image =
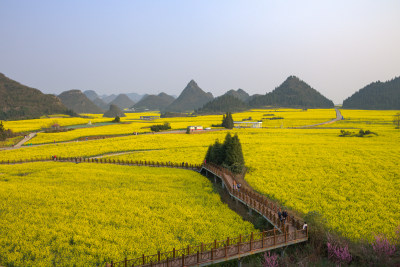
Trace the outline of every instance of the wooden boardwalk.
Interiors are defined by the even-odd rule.
[[[238,190],[234,186],[238,181],[233,173],[223,168],[211,164],[195,165],[182,162],[180,163],[145,161],[129,161],[108,159],[70,158],[63,158],[59,157],[55,159],[50,158],[44,158],[19,161],[1,161],[0,164],[19,164],[27,162],[50,161],[81,163],[113,164],[135,166],[143,166],[187,169],[202,173],[208,176],[213,175],[215,179],[220,179],[224,188],[227,190],[231,197],[247,206],[251,210],[257,212],[274,226],[273,230],[255,233],[253,233],[223,240],[216,240],[210,243],[202,243],[196,246],[190,246],[178,250],[174,249],[168,252],[159,252],[153,255],[146,255],[133,259],[126,259],[122,261],[109,263],[105,266],[120,266],[167,267],[190,266],[204,266],[240,258],[253,254],[259,253],[294,244],[304,242],[308,240],[308,230],[302,230],[303,221],[299,218],[293,215],[289,214],[284,224],[278,219],[278,213],[279,207],[274,203],[256,192],[249,186],[245,185]]]
[[[232,238],[220,241],[215,240],[214,242],[186,248],[163,253],[159,252],[157,254],[131,259],[118,262],[112,262],[106,266],[118,266],[125,267],[129,266],[156,267],[205,266],[244,257],[250,255],[288,246],[294,244],[304,242],[308,240],[308,230],[302,230],[303,221],[293,215],[289,214],[285,222],[280,221],[278,215],[278,206],[263,196],[257,193],[249,187],[242,188],[238,190],[233,186],[237,182],[234,174],[223,168],[210,164],[202,164],[200,172],[207,175],[211,174],[220,179],[224,188],[226,188],[231,197],[240,202],[261,215],[275,227],[273,230]]]

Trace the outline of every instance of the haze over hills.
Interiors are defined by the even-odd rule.
[[[97,97],[98,98],[96,98],[93,100],[92,101],[94,104],[103,110],[108,110],[110,105],[106,103],[101,99]]]
[[[165,110],[171,112],[179,112],[192,111],[202,106],[213,99],[213,95],[209,92],[207,93],[202,90],[193,79],[192,79],[181,93],[178,98],[173,101]]]
[[[108,104],[112,101],[118,96],[114,94],[110,94],[112,95],[104,95],[100,96],[100,100],[101,99],[106,103]]]
[[[5,76],[4,74],[0,73],[0,120],[7,120],[28,119],[37,118],[43,115],[58,114],[64,114],[68,112],[67,107],[63,105],[59,98],[54,95],[44,94],[39,90],[21,84]]]
[[[58,96],[64,105],[70,109],[77,113],[89,113],[98,114],[103,113],[103,110],[101,109],[97,106],[84,94],[79,90],[74,89],[74,90],[65,91]]]
[[[400,76],[393,79],[385,82],[376,81],[370,84],[361,89],[348,98],[343,102],[343,108],[351,109],[382,110],[400,110]]]
[[[247,109],[248,107],[243,101],[236,97],[231,94],[225,94],[221,96],[220,96],[205,104],[203,107],[196,110],[196,113],[201,114],[219,113],[232,112],[237,112],[242,111]]]
[[[118,116],[119,117],[126,117],[126,116],[121,109],[117,106],[113,104],[111,104],[109,110],[104,113],[103,116],[104,117],[114,118]]]
[[[126,94],[119,94],[116,98],[109,103],[110,105],[112,104],[117,106],[121,109],[129,108],[135,104]]]
[[[136,103],[140,101],[145,95],[141,95],[136,93],[126,93],[126,94],[132,101]]]
[[[98,94],[93,90],[85,90],[83,93],[92,101],[96,99],[97,98],[99,98]]]
[[[242,89],[239,88],[239,89],[235,91],[235,90],[232,89],[225,93],[225,95],[231,95],[239,99],[244,102],[245,102],[249,99],[250,95]]]
[[[295,76],[289,76],[280,86],[276,88],[271,92],[261,96],[253,97],[249,102],[250,107],[276,106],[282,107],[313,108],[330,108],[334,107],[334,103],[330,100],[325,97],[306,83]]]
[[[175,98],[163,92],[157,95],[148,95],[144,97],[137,103],[132,107],[136,109],[134,110],[146,110],[144,109],[153,110],[158,110],[162,111],[163,110],[172,103],[175,99]]]

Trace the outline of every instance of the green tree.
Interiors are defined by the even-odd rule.
[[[0,123],[0,141],[2,141],[6,140],[7,134],[2,121]]]
[[[226,115],[223,115],[222,126],[225,128],[229,129],[233,129],[234,125],[232,114],[229,112],[227,112]]]
[[[395,124],[397,129],[400,129],[400,112],[398,113],[393,116],[393,123]]]
[[[237,134],[232,137],[228,132],[222,145],[217,138],[214,144],[209,146],[205,158],[207,162],[216,164],[228,169],[236,173],[241,173],[245,165],[244,160],[241,144]]]

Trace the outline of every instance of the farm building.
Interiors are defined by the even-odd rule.
[[[203,126],[188,126],[187,129],[189,131],[203,130]]]
[[[143,120],[153,120],[158,119],[161,117],[159,116],[140,116],[140,119]]]
[[[258,122],[242,121],[234,121],[234,127],[237,128],[262,128],[262,122]]]

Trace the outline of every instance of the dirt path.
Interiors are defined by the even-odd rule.
[[[311,125],[300,126],[296,127],[288,127],[291,128],[295,128],[299,129],[304,128],[309,128],[321,125],[330,124],[338,121],[343,120],[343,116],[341,114],[340,110],[337,108],[335,108],[336,114],[336,118],[329,121],[324,122]]]
[[[343,117],[339,109],[335,108],[336,114],[336,118],[329,121],[324,122],[311,125],[300,126],[294,127],[288,127],[291,128],[299,129],[306,128],[311,128],[317,126],[334,123],[335,122],[343,119]],[[34,137],[35,137],[37,133],[33,132],[34,133],[31,133],[22,140],[17,144],[12,147],[5,148],[1,148],[0,150],[7,150],[18,149],[22,147],[22,145],[30,140]],[[171,130],[173,131],[156,132],[150,133],[152,132],[140,134],[138,135],[166,134],[181,134],[186,133],[186,130]],[[202,133],[214,131],[218,131],[227,130],[225,129],[213,129],[209,130],[204,130],[198,133]],[[78,142],[77,140],[71,140],[69,141],[57,142],[54,144],[58,144]],[[44,144],[39,144],[28,146],[24,146],[27,147],[32,147],[52,144],[54,143],[48,143]],[[114,155],[133,153],[135,152],[122,152],[121,153],[117,153]],[[105,157],[111,155],[111,154],[107,155],[96,157],[92,157],[94,158]],[[121,137],[126,136],[134,136],[131,134],[127,135],[121,135]],[[86,141],[78,141],[81,142],[86,142],[91,141],[93,140],[90,140]],[[98,139],[93,139],[96,140],[100,140]]]
[[[37,133],[35,132],[33,132],[28,135],[23,138],[25,139],[23,139],[15,145],[14,144],[13,148],[19,148],[25,143],[32,139],[34,137],[35,137]]]
[[[117,156],[121,155],[134,153],[141,152],[145,152],[157,150],[162,150],[160,149],[150,149],[146,150],[140,150],[130,151],[114,153],[109,153],[97,156],[89,157],[87,158],[90,159],[96,159],[109,157],[113,156]]]

